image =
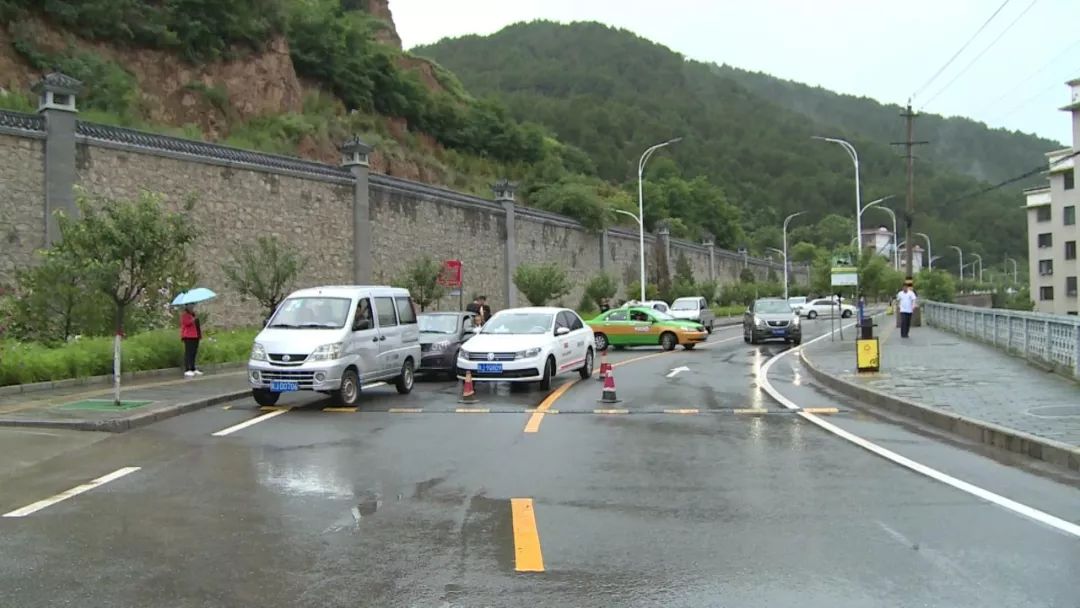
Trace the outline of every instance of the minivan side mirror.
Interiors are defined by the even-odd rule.
[[[559,326],[561,327],[556,328],[555,333],[556,336],[562,336],[566,335],[570,333],[570,328],[563,326]]]

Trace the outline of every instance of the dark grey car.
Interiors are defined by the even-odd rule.
[[[744,315],[743,326],[744,339],[746,343],[756,344],[768,340],[780,340],[797,345],[801,343],[802,338],[800,317],[792,308],[788,301],[781,298],[763,298],[754,301]]]
[[[434,312],[418,314],[419,336],[421,347],[421,362],[418,371],[456,375],[456,362],[459,349],[462,343],[474,336],[474,314],[470,312]]]

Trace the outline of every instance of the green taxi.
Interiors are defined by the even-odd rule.
[[[617,347],[659,345],[669,351],[680,345],[689,350],[697,344],[705,341],[708,335],[704,326],[697,322],[677,319],[666,313],[647,307],[629,307],[610,310],[586,322],[593,330],[596,350],[602,351],[611,346]]]

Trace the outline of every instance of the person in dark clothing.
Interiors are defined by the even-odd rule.
[[[601,299],[599,307],[600,309],[600,313],[604,313],[609,311],[611,309],[610,302],[608,298],[605,297]]]
[[[180,316],[180,329],[181,339],[184,345],[184,375],[189,378],[203,375],[203,371],[197,370],[196,363],[197,352],[202,335],[200,321],[195,313],[194,306],[189,304],[185,307]]]
[[[466,308],[466,311],[472,313],[476,316],[475,323],[482,326],[492,315],[491,308],[486,303],[486,296],[480,295],[475,298]]]

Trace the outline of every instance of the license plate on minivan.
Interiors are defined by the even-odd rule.
[[[774,336],[781,336],[785,334],[787,330],[779,329],[775,329],[771,331]]]
[[[271,392],[281,393],[284,392],[295,392],[299,390],[298,386],[298,382],[292,381],[272,381],[270,388]]]
[[[501,363],[479,363],[478,366],[478,371],[484,373],[500,373],[504,370]]]

